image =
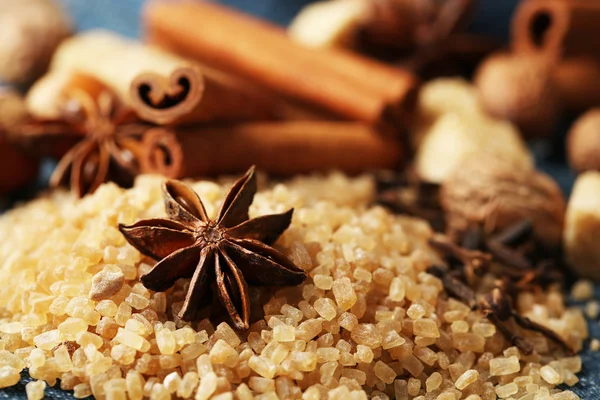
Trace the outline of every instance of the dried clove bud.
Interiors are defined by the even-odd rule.
[[[600,108],[595,108],[590,110],[579,118],[572,127],[568,134],[567,141],[567,151],[569,162],[572,168],[580,172],[591,170],[600,170],[600,157],[597,156],[600,154]]]
[[[437,266],[432,266],[427,269],[428,273],[441,279],[445,290],[452,296],[457,298],[466,304],[472,309],[477,309],[477,300],[474,291],[467,285],[455,277],[452,273],[448,272],[445,268]]]
[[[544,137],[550,134],[561,111],[560,96],[552,78],[553,62],[550,58],[534,54],[525,54],[513,55],[500,53],[491,56],[482,64],[477,72],[475,80],[479,95],[485,109],[493,116],[511,121],[517,125],[526,137]]]
[[[491,255],[475,250],[469,250],[456,245],[449,240],[440,236],[429,238],[429,244],[435,249],[441,252],[445,255],[466,265],[470,266],[475,270],[485,268],[491,260]]]
[[[445,230],[444,217],[439,201],[439,185],[419,180],[416,176],[409,176],[409,174],[385,173],[376,173],[377,191],[377,197],[375,202],[387,207],[396,213],[406,214],[427,220],[435,231],[441,232]]]
[[[537,171],[532,167],[524,167],[488,154],[480,153],[465,159],[442,185],[440,200],[446,213],[447,228],[451,237],[457,232],[463,232],[474,223],[482,223],[486,232],[496,232],[524,219],[530,218],[534,227],[534,235],[547,248],[558,248],[561,242],[565,205],[564,197],[559,187],[549,176]]]
[[[515,251],[496,240],[486,240],[486,246],[489,252],[499,261],[506,264],[510,267],[514,267],[521,270],[531,270],[535,267],[521,254]]]

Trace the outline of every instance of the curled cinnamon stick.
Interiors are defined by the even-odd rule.
[[[265,97],[258,96],[254,90],[250,90],[243,82],[202,69],[199,65],[163,51],[122,38],[114,34],[102,31],[91,31],[66,40],[58,49],[51,63],[51,69],[76,70],[93,76],[113,90],[125,104],[133,108],[141,118],[154,123],[164,124],[185,121],[211,121],[225,119],[263,119],[272,117],[273,101]]]
[[[277,122],[249,123],[217,127],[196,127],[185,129],[178,129],[177,136],[183,150],[183,176],[192,176],[234,173],[245,170],[249,165],[256,164],[258,168],[276,176],[287,176],[299,173],[337,169],[350,174],[355,174],[370,169],[389,169],[398,167],[402,160],[402,149],[398,143],[373,127],[357,123],[335,122],[295,121],[293,122]]]
[[[144,134],[142,142],[142,154],[139,155],[140,168],[142,173],[150,173],[159,174],[171,178],[180,177],[183,163],[183,152],[175,134],[165,128],[157,127],[149,130]]]
[[[543,50],[558,56],[570,57],[575,56],[585,56],[600,57],[600,41],[596,40],[600,33],[600,2],[592,0],[528,0],[520,3],[513,20],[513,43],[516,51],[535,52]]]
[[[255,82],[283,95],[325,108],[347,118],[376,123],[383,120],[396,122],[407,118],[416,99],[417,79],[410,73],[338,49],[318,49],[305,47],[290,39],[282,29],[209,2],[149,2],[145,10],[146,37],[152,43],[174,52]]]

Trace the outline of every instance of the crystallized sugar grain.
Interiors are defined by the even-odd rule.
[[[444,293],[441,280],[424,272],[430,264],[442,262],[426,243],[433,233],[426,222],[392,214],[380,207],[373,207],[374,183],[368,176],[350,179],[336,173],[325,177],[305,177],[267,187],[256,195],[249,214],[253,217],[295,209],[292,222],[275,246],[309,274],[306,282],[297,287],[250,288],[254,320],[248,332],[237,332],[208,308],[201,310],[198,320],[188,324],[177,318],[189,284],[184,278],[163,294],[150,291],[138,281],[156,262],[144,257],[126,242],[117,229],[118,223],[131,224],[141,219],[165,217],[159,177],[140,176],[132,189],[122,190],[111,184],[102,185],[95,193],[80,200],[58,191],[0,216],[0,305],[0,388],[16,384],[24,367],[34,379],[25,387],[29,399],[40,399],[46,386],[58,383],[79,398],[166,400],[172,398],[263,400],[282,398],[344,400],[386,399],[445,400],[490,400],[498,398],[576,400],[574,393],[555,389],[556,383],[575,384],[582,364],[578,357],[562,358],[555,345],[537,334],[525,333],[537,352],[526,357],[508,343],[484,316]],[[586,335],[585,321],[579,312],[565,308],[562,293],[552,288],[547,294],[521,294],[516,305],[526,316],[557,331],[571,346],[578,348]],[[232,181],[221,184],[204,181],[192,183],[212,217],[219,209]],[[575,298],[589,299],[592,287],[583,281],[573,289]],[[591,304],[587,313],[596,314],[596,305]]]

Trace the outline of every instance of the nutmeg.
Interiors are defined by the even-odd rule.
[[[565,201],[562,192],[553,179],[529,166],[517,165],[512,161],[481,153],[465,158],[441,186],[441,202],[446,215],[447,226],[450,234],[465,231],[472,223],[483,223],[487,231],[492,232],[498,231],[526,218],[532,220],[536,237],[541,243],[549,248],[556,248],[561,244],[564,219]]]
[[[475,81],[480,99],[485,109],[493,116],[511,121],[517,125],[526,137],[544,137],[551,133],[561,111],[560,97],[552,78],[552,73],[554,62],[550,57],[538,54],[494,54],[483,62],[476,74]]]
[[[590,170],[600,170],[600,108],[595,108],[590,110],[579,118],[570,129],[567,138],[567,152],[569,163],[573,169],[579,172]]]
[[[70,32],[70,23],[66,15],[56,2],[52,0],[2,0],[0,4],[0,79],[8,83],[23,84],[28,84],[45,72],[48,66],[51,56],[58,45]]]

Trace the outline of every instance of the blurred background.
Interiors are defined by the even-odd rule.
[[[77,29],[83,30],[102,27],[110,29],[130,37],[137,37],[140,31],[139,26],[139,13],[144,0],[59,0],[73,16]],[[476,18],[471,27],[472,32],[489,34],[506,41],[508,39],[510,18],[518,2],[517,0],[481,0]],[[282,25],[287,25],[304,5],[313,2],[309,0],[219,0],[220,3],[232,6],[249,13],[272,21]]]

